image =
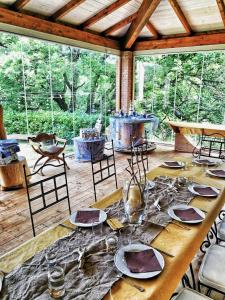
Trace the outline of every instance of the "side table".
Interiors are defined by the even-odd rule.
[[[0,165],[0,176],[1,190],[3,191],[21,188],[25,187],[25,183],[23,165],[25,165],[27,174],[30,174],[30,170],[27,164],[26,158],[22,156],[19,156],[17,161],[14,161],[9,164],[5,165]]]

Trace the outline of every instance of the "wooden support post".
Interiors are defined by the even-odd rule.
[[[6,132],[4,127],[3,116],[3,108],[1,104],[0,107],[0,140],[3,139],[7,139]]]
[[[125,52],[121,52],[121,55],[117,63],[117,69],[116,90],[116,109],[118,112],[121,108],[125,113],[129,111],[130,104],[132,103],[133,99],[133,73],[134,63],[133,52],[129,51],[123,51]]]

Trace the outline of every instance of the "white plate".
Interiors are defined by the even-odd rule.
[[[175,209],[184,210],[191,208],[193,208],[204,220],[205,216],[204,212],[203,212],[199,209],[198,208],[183,204],[180,205],[176,205],[172,207],[171,206],[168,210],[168,215],[169,213],[170,217],[178,221],[185,223],[194,224],[202,222],[202,220],[198,220],[186,221],[180,219],[174,212]]]
[[[145,188],[145,190],[150,190],[154,188],[155,186],[155,182],[151,181],[152,180],[147,180]]]
[[[188,190],[193,194],[198,195],[196,196],[207,197],[215,197],[217,196],[207,195],[203,195],[199,193],[196,191],[195,191],[194,187],[198,187],[203,188],[209,187],[217,193],[218,196],[220,192],[217,188],[210,186],[197,184],[193,184],[188,186]]]
[[[213,166],[217,164],[217,162],[212,160],[210,160],[206,158],[206,159],[199,159],[201,160],[207,160],[210,162],[206,163],[197,161],[200,160],[198,159],[194,159],[193,162],[198,165],[204,165]]]
[[[114,257],[114,261],[116,266],[119,271],[128,276],[133,278],[142,279],[151,278],[156,276],[160,273],[161,273],[163,269],[165,265],[164,259],[161,253],[153,248],[146,245],[140,244],[130,244],[119,249],[116,253]],[[162,269],[162,270],[158,271],[141,273],[133,273],[128,269],[124,256],[124,252],[129,251],[140,251],[147,250],[151,248],[154,252]]]
[[[212,170],[207,169],[206,172],[211,176],[217,177],[220,178],[225,178],[225,175],[221,176],[222,175],[217,175],[211,172],[212,171],[216,171],[214,170],[218,171],[218,169],[210,169]]]
[[[70,218],[70,222],[75,225],[81,227],[89,227],[96,226],[104,222],[107,218],[107,214],[103,210],[99,210],[100,212],[99,216],[99,220],[98,222],[90,223],[80,223],[75,221],[77,212],[76,210],[75,212],[71,214]],[[97,210],[99,209],[93,208],[87,208],[85,209],[81,209],[78,211],[88,211]]]
[[[184,162],[178,161],[171,161],[167,160],[169,161],[164,162],[162,165],[168,168],[183,168],[185,166]],[[170,166],[165,163],[167,162],[178,162],[179,164],[179,166]]]

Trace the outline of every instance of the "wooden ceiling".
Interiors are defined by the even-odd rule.
[[[52,0],[48,1],[44,0],[0,0],[0,23],[8,24],[19,27],[64,37],[110,48],[120,50],[141,50],[197,46],[202,45],[221,44],[225,44],[225,0]]]

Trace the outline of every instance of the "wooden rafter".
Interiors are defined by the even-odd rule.
[[[117,1],[108,6],[86,21],[83,24],[79,25],[83,28],[87,28],[94,24],[98,21],[110,14],[114,11],[116,10],[127,3],[131,1],[132,0],[117,0]]]
[[[157,7],[160,1],[161,0],[143,0],[143,1],[140,8],[138,12],[137,18],[132,22],[125,39],[124,48],[127,49],[131,48],[133,44],[137,38],[139,34],[143,28],[149,20],[149,19]]]
[[[170,38],[154,40],[142,41],[136,42],[133,48],[134,51],[143,51],[148,50],[163,49],[178,48],[187,47],[202,46],[209,45],[224,44],[225,38],[225,33],[224,31],[222,32],[215,33],[201,34],[197,34],[190,36],[182,37]]]
[[[36,31],[61,37],[67,38],[72,40],[76,40],[96,45],[114,49],[120,50],[120,46],[119,42],[111,39],[80,30],[67,26],[46,20],[41,19],[36,17],[27,15],[22,13],[13,11],[5,8],[0,8],[0,23],[4,23],[18,27]]]
[[[221,16],[222,19],[225,26],[225,5],[223,1],[224,0],[216,0],[217,2],[217,3]]]
[[[170,4],[172,7],[177,16],[182,24],[184,28],[187,33],[191,34],[192,30],[184,14],[176,0],[169,0]]]
[[[107,36],[108,35],[109,35],[118,30],[131,23],[137,16],[137,12],[133,14],[122,20],[109,28],[103,32],[102,33],[102,34]]]
[[[16,10],[20,10],[27,4],[32,0],[17,0],[12,6],[12,8]]]
[[[57,19],[61,18],[67,14],[72,10],[73,10],[78,6],[84,2],[86,0],[72,0],[69,2],[61,8],[54,13],[50,18],[53,19]]]
[[[158,32],[154,26],[149,20],[146,24],[146,26],[149,31],[153,36],[154,38],[158,38],[159,37],[159,33]]]

